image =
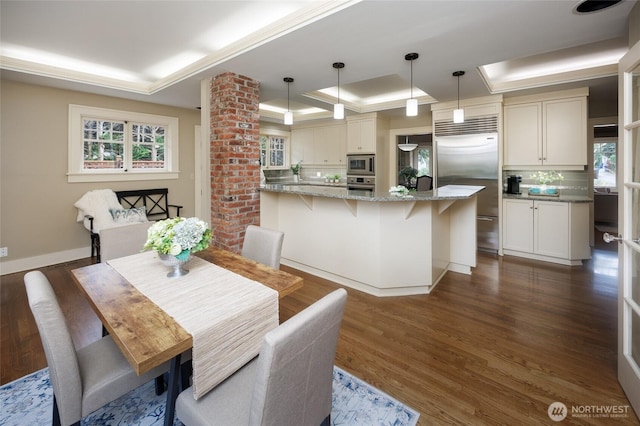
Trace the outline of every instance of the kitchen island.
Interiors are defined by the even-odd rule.
[[[356,191],[342,188],[308,185],[267,184],[260,187],[261,211],[261,226],[282,230],[285,234],[280,263],[377,296],[428,294],[448,270],[469,274],[476,265],[476,194],[485,187],[451,185],[424,192],[414,192],[406,196],[380,192]]]

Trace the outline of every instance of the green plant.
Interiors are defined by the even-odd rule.
[[[301,166],[301,165],[299,162],[298,164],[292,165],[290,168],[294,175],[295,175],[299,174]]]
[[[412,178],[417,178],[418,172],[418,170],[410,166],[405,166],[401,170],[400,169],[399,176],[403,181],[408,183]]]
[[[185,260],[191,254],[206,249],[209,245],[212,239],[212,232],[208,225],[203,221],[195,217],[189,218],[176,217],[156,222],[149,227],[148,234],[148,238],[142,250],[155,250],[162,254],[171,254],[181,260]]]

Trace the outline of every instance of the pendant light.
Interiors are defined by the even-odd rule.
[[[341,62],[333,62],[333,68],[337,69],[338,73],[338,97],[337,95],[338,102],[334,106],[334,119],[344,119],[344,105],[340,101],[340,69],[344,68],[345,64]]]
[[[407,100],[406,105],[406,116],[417,116],[418,112],[418,100],[413,98],[413,61],[419,57],[419,53],[410,53],[405,56],[405,60],[410,61],[411,65],[411,97]]]
[[[453,111],[453,122],[456,123],[463,123],[464,121],[464,110],[460,108],[460,101],[459,103],[460,95],[460,77],[464,75],[466,71],[457,71],[452,73],[452,75],[458,79],[458,96],[457,107],[458,108]]]
[[[292,125],[293,123],[293,114],[290,110],[290,94],[289,90],[290,86],[290,83],[294,82],[294,79],[290,77],[286,77],[282,80],[287,83],[287,112],[285,112],[284,117],[284,124],[287,125]]]
[[[418,144],[413,143],[409,143],[409,136],[405,136],[405,143],[403,144],[398,144],[398,148],[403,151],[405,152],[409,152],[415,150],[418,146]]]

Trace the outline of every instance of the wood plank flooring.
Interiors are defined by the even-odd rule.
[[[509,257],[479,254],[478,265],[470,276],[449,272],[431,295],[385,298],[378,298],[350,289],[335,363],[422,413],[418,425],[529,425],[554,424],[547,415],[548,405],[557,400],[568,407],[630,405],[616,379],[617,325],[617,253],[609,250],[596,249],[592,260],[579,267],[570,267]],[[1,384],[47,366],[37,331],[27,304],[22,273],[3,276],[0,287],[1,309]],[[69,322],[76,346],[80,347],[100,337],[100,323],[71,281],[69,270],[91,263],[87,260],[42,269],[55,288]],[[284,270],[303,276],[305,287],[281,300],[281,320],[285,320],[336,288],[337,284],[282,266]],[[612,425],[640,425],[640,421],[629,406],[627,417],[612,419],[568,416],[561,424]]]

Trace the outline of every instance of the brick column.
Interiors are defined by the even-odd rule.
[[[211,224],[216,246],[236,253],[240,253],[246,227],[250,224],[259,225],[260,215],[260,201],[258,188],[260,184],[259,143],[259,83],[249,78],[231,73],[224,73],[212,79],[210,88],[210,156],[211,212]]]

